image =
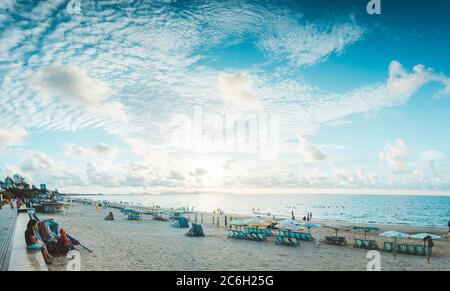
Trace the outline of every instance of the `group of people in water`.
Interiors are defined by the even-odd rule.
[[[310,222],[312,219],[312,212],[307,212],[307,215],[303,217],[303,222]],[[293,210],[291,213],[292,220],[295,220],[295,215]]]

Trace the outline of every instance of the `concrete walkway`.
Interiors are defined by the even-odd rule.
[[[48,271],[44,258],[40,250],[27,250],[27,246],[26,244],[24,235],[29,218],[27,213],[22,212],[18,214],[13,241],[13,244],[11,252],[11,258],[8,269],[10,271]]]
[[[0,270],[7,270],[8,268],[9,259],[11,252],[11,245],[13,237],[14,228],[16,223],[17,215],[17,209],[12,210],[9,205],[5,205],[0,211]]]

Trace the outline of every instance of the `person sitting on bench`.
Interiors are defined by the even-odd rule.
[[[38,239],[36,235],[35,230],[37,224],[37,220],[30,220],[27,225],[27,228],[25,232],[25,239],[27,246],[28,250],[39,250],[42,252],[44,259],[47,264],[51,264],[50,260],[52,257],[48,252],[45,246],[44,242]]]

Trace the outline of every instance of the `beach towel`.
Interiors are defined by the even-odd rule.
[[[37,244],[34,244],[27,246],[27,249],[32,250],[39,250],[43,247],[41,245]]]

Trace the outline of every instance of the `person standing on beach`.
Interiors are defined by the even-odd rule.
[[[321,235],[320,229],[317,230],[316,239],[316,245],[317,249],[318,249],[320,245]]]
[[[295,216],[293,211],[291,212],[292,220],[295,220]]]
[[[448,222],[448,233],[447,238],[450,238],[450,219]]]

